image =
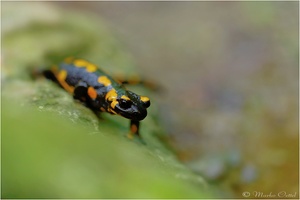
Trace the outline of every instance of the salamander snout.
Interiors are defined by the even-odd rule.
[[[144,119],[147,115],[147,109],[150,105],[150,101],[149,98],[140,96],[134,96],[131,98],[128,97],[123,95],[114,101],[110,103],[110,109],[114,111],[117,114],[129,119],[139,121]]]
[[[114,110],[120,115],[126,118],[138,121],[143,120],[147,115],[147,109],[142,106],[140,106],[133,104],[129,107],[124,108],[123,106],[122,108],[122,104],[117,104]]]

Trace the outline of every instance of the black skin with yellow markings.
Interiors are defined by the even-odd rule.
[[[56,82],[64,89],[73,95],[74,99],[78,99],[97,114],[99,112],[105,112],[122,116],[131,120],[130,125],[130,132],[128,137],[132,139],[134,135],[139,135],[139,121],[143,120],[147,115],[147,109],[150,105],[150,99],[147,97],[138,95],[126,89],[121,82],[117,81],[93,64],[81,59],[67,58],[62,64],[52,66],[50,69],[42,71],[45,77]]]

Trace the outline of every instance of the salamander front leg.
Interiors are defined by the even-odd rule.
[[[130,139],[133,139],[136,134],[139,138],[140,134],[139,136],[139,126],[140,122],[139,121],[131,120],[130,123],[130,131],[128,135],[126,136]]]

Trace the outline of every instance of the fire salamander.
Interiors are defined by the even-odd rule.
[[[139,122],[147,116],[147,109],[150,105],[150,99],[147,97],[138,95],[126,89],[120,81],[116,80],[101,70],[95,65],[83,59],[75,59],[70,57],[65,59],[64,62],[58,65],[54,65],[49,69],[42,72],[45,77],[54,81],[60,85],[66,91],[73,95],[74,99],[78,99],[97,114],[99,112],[107,112],[114,115],[119,115],[128,119],[130,119],[130,131],[128,135],[129,138],[133,138],[135,135],[139,136]]]

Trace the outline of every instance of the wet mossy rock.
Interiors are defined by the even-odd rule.
[[[195,175],[178,162],[173,154],[165,148],[158,138],[163,132],[158,123],[155,103],[150,107],[149,116],[142,122],[141,133],[147,145],[141,144],[137,141],[131,141],[125,137],[128,131],[129,121],[118,116],[103,115],[103,119],[97,119],[91,111],[73,100],[71,96],[51,82],[44,79],[32,80],[28,72],[33,68],[46,66],[61,59],[66,56],[73,55],[84,58],[100,65],[107,71],[113,74],[118,70],[128,73],[134,73],[135,69],[132,60],[97,17],[82,13],[73,13],[53,7],[46,3],[20,2],[3,2],[2,17],[3,54],[2,77],[2,198],[201,198],[208,197],[207,187],[201,177]],[[151,96],[151,92],[141,87],[136,87],[133,89],[141,94]]]

